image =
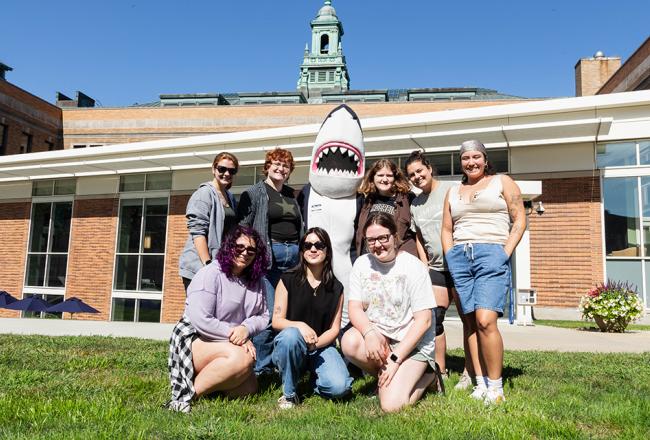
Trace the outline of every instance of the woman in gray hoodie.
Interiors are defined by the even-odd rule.
[[[207,265],[215,258],[223,238],[231,228],[237,225],[237,220],[235,200],[232,194],[228,191],[233,183],[234,177],[238,170],[238,159],[233,155],[223,151],[214,158],[212,166],[213,180],[202,183],[192,195],[187,205],[186,212],[187,224],[189,235],[179,260],[179,270],[186,291],[190,282],[198,270]]]

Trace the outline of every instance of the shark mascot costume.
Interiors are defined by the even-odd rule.
[[[349,322],[347,312],[347,298],[350,273],[354,257],[354,240],[360,206],[357,191],[365,172],[365,151],[362,131],[359,119],[353,110],[345,105],[341,105],[330,112],[323,123],[317,136],[312,151],[309,175],[309,184],[304,187],[298,199],[302,209],[303,218],[307,228],[320,227],[327,231],[331,239],[333,250],[333,272],[344,288],[344,305],[342,327]]]

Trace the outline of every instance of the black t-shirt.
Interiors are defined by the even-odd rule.
[[[294,197],[291,189],[285,186],[280,193],[266,183],[265,184],[269,199],[268,208],[269,224],[270,236],[272,240],[284,242],[297,242],[299,239],[299,232],[301,228],[301,222],[297,204]]]
[[[227,206],[229,207],[224,207],[224,221],[222,238],[224,237],[238,224],[236,212],[234,210],[231,206]]]
[[[299,270],[291,270],[282,275],[281,279],[288,292],[288,302],[286,319],[293,321],[302,321],[311,327],[316,333],[319,336],[331,327],[337,308],[339,300],[343,292],[343,285],[335,278],[327,285],[321,284],[315,289],[306,281],[302,282]]]

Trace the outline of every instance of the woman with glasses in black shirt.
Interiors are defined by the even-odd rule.
[[[325,230],[317,227],[308,230],[300,242],[299,265],[283,275],[275,291],[275,304],[271,326],[280,333],[275,337],[272,358],[273,362],[278,368],[282,377],[283,394],[278,401],[280,409],[290,409],[299,403],[297,384],[305,370],[311,371],[314,382],[314,392],[326,398],[338,398],[348,393],[352,382],[345,363],[335,346],[335,342],[340,330],[343,302],[343,286],[334,276],[332,269],[332,248],[330,238]]]

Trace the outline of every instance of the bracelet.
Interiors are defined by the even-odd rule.
[[[373,326],[371,326],[370,329],[366,330],[362,335],[362,337],[364,340],[367,335],[368,334],[374,331],[376,331],[376,328]]]

